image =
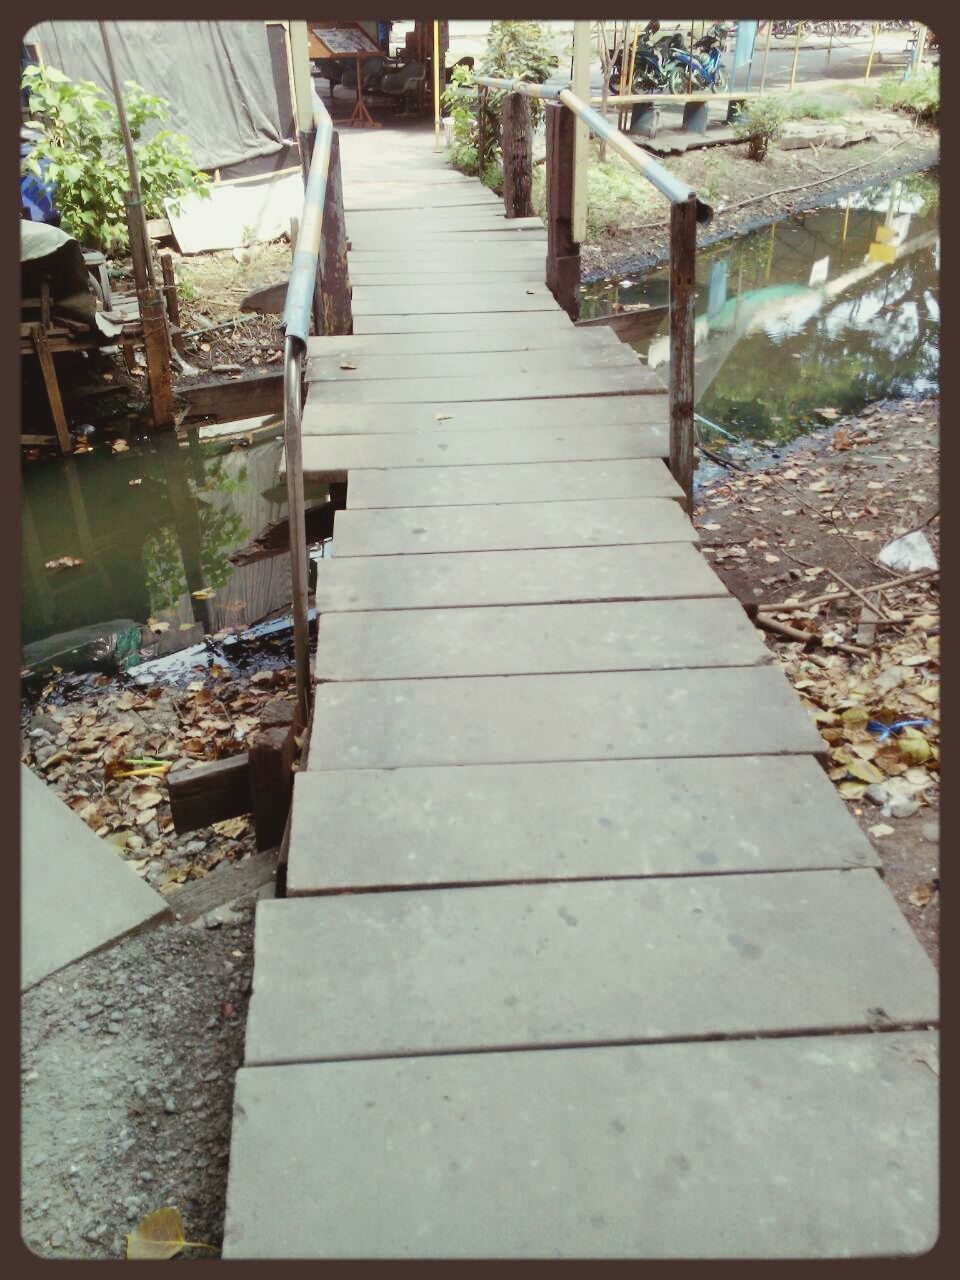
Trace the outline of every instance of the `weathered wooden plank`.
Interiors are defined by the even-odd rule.
[[[917,1256],[934,1248],[939,1232],[937,1036],[915,1032],[592,1048],[247,1068],[238,1073],[223,1252],[226,1259],[257,1258],[810,1258]]]
[[[604,328],[579,331],[569,324],[564,327],[537,324],[527,329],[522,326],[408,333],[356,334],[331,340],[313,337],[307,340],[307,363],[306,376],[310,381],[313,360],[331,355],[349,357],[358,353],[368,355],[457,353],[497,351],[521,351],[554,348],[560,350],[608,350],[621,343],[614,333]],[[549,313],[534,313],[541,317]]]
[[[717,874],[878,866],[878,857],[817,763],[809,757],[739,757],[730,759],[645,760],[426,768],[313,771],[296,779],[287,892],[292,895],[419,886]],[[338,832],[336,841],[316,840],[320,828]]]
[[[351,509],[489,504],[639,497],[681,497],[682,491],[659,459],[631,459],[609,462],[517,464],[493,466],[424,468],[413,471],[386,469],[351,471],[346,508]]]
[[[379,334],[466,330],[475,331],[481,329],[525,328],[529,317],[531,324],[554,326],[558,329],[571,325],[564,313],[555,309],[538,311],[457,312],[396,315],[354,315],[354,334]]]
[[[526,285],[543,283],[543,263],[535,259],[528,266],[506,265],[493,275],[488,267],[479,267],[472,270],[465,265],[457,269],[414,269],[405,274],[385,273],[372,269],[351,268],[351,277],[357,287],[407,290],[414,287],[433,286],[448,289],[462,289],[471,290],[488,285],[492,282]]]
[[[479,285],[463,291],[432,285],[399,290],[384,289],[364,292],[364,286],[356,286],[353,304],[354,314],[360,317],[392,315],[444,315],[451,313],[472,315],[481,312],[556,310],[556,302],[535,282],[498,285]]]
[[[630,601],[337,613],[322,618],[313,672],[320,681],[403,679],[419,680],[443,677],[750,666],[772,661],[770,652],[736,600],[729,598],[700,600]]]
[[[313,479],[346,480],[349,469],[378,467],[413,468],[443,464],[475,465],[628,458],[665,457],[668,448],[664,426],[619,424],[592,427],[522,427],[509,431],[491,431],[486,428],[443,430],[441,424],[434,424],[432,429],[385,434],[305,435],[303,442],[304,475]],[[285,470],[281,458],[281,476]]]
[[[552,502],[338,511],[333,525],[337,557],[417,553],[523,549],[697,541],[697,533],[675,501],[659,498],[631,498]]]
[[[471,379],[489,377],[498,383],[509,374],[539,373],[543,371],[617,367],[633,369],[642,368],[634,351],[621,342],[614,346],[595,347],[565,346],[519,351],[369,355],[355,354],[346,359],[339,353],[311,360],[308,375],[309,381],[324,384],[318,394],[325,395],[325,384],[332,382],[354,383],[375,380],[388,380],[393,391],[398,380],[419,380],[459,377]]]
[[[508,369],[500,376],[468,375],[389,380],[376,379],[356,382],[325,381],[312,383],[308,396],[329,406],[358,405],[392,405],[432,403],[439,400],[451,404],[485,401],[496,402],[554,398],[587,398],[651,393],[660,399],[664,389],[659,376],[647,367],[634,361],[628,364],[597,368],[534,370],[514,373]]]
[[[880,1007],[889,1026],[915,1026],[938,1018],[937,981],[932,965],[875,869],[859,869],[485,887],[351,895],[262,903],[256,914],[257,979],[248,1014],[245,1062],[250,1066],[343,1059],[776,1034],[872,1030]]]
[[[408,274],[415,271],[474,269],[485,268],[495,272],[502,267],[512,268],[518,263],[533,263],[543,266],[544,254],[540,243],[506,238],[503,243],[485,244],[466,244],[459,248],[452,245],[429,252],[421,248],[397,248],[390,250],[351,250],[350,257],[351,267],[368,269],[374,267],[386,274]]]
[[[462,678],[318,685],[308,768],[329,769],[682,757],[822,753],[826,747],[781,671],[768,667],[699,670]]]
[[[344,206],[347,213],[363,210],[390,210],[453,207],[484,207],[498,204],[497,198],[488,190],[478,184],[468,187],[449,187],[423,188],[416,186],[392,187],[388,184],[377,184],[372,183],[359,186],[350,186],[345,196]]]
[[[495,605],[572,603],[583,601],[658,599],[726,595],[722,582],[694,547],[683,542],[611,547],[583,547],[512,551],[336,558],[325,559],[319,564],[315,603],[320,614],[361,610],[413,609]]]

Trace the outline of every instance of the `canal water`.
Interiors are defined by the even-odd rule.
[[[238,566],[229,556],[287,514],[285,483],[278,476],[283,442],[279,438],[234,451],[192,439],[187,443],[160,436],[115,454],[106,444],[72,457],[25,465],[22,475],[21,628],[24,668],[76,670],[135,666],[145,656],[163,656],[200,643],[205,636],[244,627],[290,607],[289,557],[284,553]],[[325,507],[333,521],[326,486],[313,486],[305,494],[309,508]],[[61,568],[46,567],[65,557],[81,562]]]
[[[230,555],[286,514],[285,487],[277,477],[282,445],[278,437],[245,449],[157,438],[115,454],[104,444],[74,457],[27,464],[22,475],[22,640],[25,666],[37,670],[127,666],[200,644],[204,637],[252,624],[290,606],[289,566],[286,553],[238,566]],[[782,444],[821,425],[818,408],[853,414],[876,398],[929,395],[938,389],[938,188],[935,174],[917,174],[883,185],[862,188],[837,202],[705,248],[698,255],[696,374],[698,414],[748,442]],[[667,274],[660,269],[632,281],[584,288],[583,316],[641,302],[659,306],[667,301]],[[665,327],[637,348],[653,368],[666,372],[668,343]],[[308,507],[333,511],[324,485],[307,490]],[[59,569],[46,566],[66,556],[82,563]]]
[[[754,444],[782,444],[824,425],[816,410],[829,407],[843,414],[856,414],[869,402],[888,397],[919,397],[939,391],[939,190],[936,172],[925,172],[861,188],[833,202],[699,250],[697,259],[696,408],[701,417]],[[668,273],[663,268],[625,281],[584,287],[582,317],[640,303],[659,307],[668,301]],[[670,346],[665,322],[653,337],[635,347],[665,377]],[[700,422],[706,440],[711,428]]]

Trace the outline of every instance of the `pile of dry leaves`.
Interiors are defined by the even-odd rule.
[[[225,859],[236,862],[256,850],[250,819],[240,816],[179,836],[175,833],[163,779],[177,759],[212,760],[243,752],[259,726],[259,714],[265,703],[286,693],[294,678],[290,669],[260,671],[247,678],[216,664],[198,670],[185,690],[156,685],[143,689],[121,685],[107,676],[98,677],[100,688],[80,702],[61,704],[52,685],[33,710],[23,714],[21,756],[98,835],[106,839],[150,884],[162,891],[205,875]]]
[[[722,578],[768,635],[768,642],[828,744],[829,775],[883,852],[891,853],[909,824],[891,823],[888,819],[935,818],[939,799],[940,675],[939,576],[934,566],[905,571],[878,562],[884,547],[908,534],[919,531],[935,564],[939,551],[939,473],[937,400],[875,404],[858,417],[839,421],[826,439],[806,439],[786,449],[784,458],[757,471],[737,465],[705,488],[695,516],[705,550]],[[903,898],[916,909],[927,906],[939,886],[926,854]],[[839,420],[836,410],[820,410],[824,422]]]

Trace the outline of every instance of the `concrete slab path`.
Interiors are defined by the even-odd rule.
[[[507,220],[491,194],[444,169],[429,132],[344,134],[343,171],[354,283],[354,335],[310,340],[303,457],[308,476],[347,481],[347,506],[335,516],[332,558],[319,565],[314,709],[307,754],[295,780],[284,900],[260,903],[245,1065],[238,1075],[224,1246],[225,1258],[797,1258],[915,1256],[937,1238],[937,976],[878,874],[878,858],[821,767],[826,745],[741,607],[703,558],[668,468],[667,396],[654,374],[608,334],[576,330],[532,271],[546,246],[537,220]]]

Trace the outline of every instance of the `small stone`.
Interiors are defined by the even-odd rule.
[[[154,1181],[154,1175],[150,1172],[145,1170],[141,1170],[138,1175],[140,1180],[147,1183]]]
[[[889,809],[890,816],[899,819],[907,818],[912,816],[919,810],[920,806],[918,801],[909,799],[905,797],[896,797],[890,802]]]
[[[34,1070],[29,1072],[23,1077],[24,1083],[31,1083],[35,1081],[39,1078],[39,1073]]]
[[[866,799],[875,805],[882,806],[886,803],[889,797],[886,787],[882,784],[871,784],[866,790],[864,794]]]
[[[83,1019],[78,1021],[76,1025],[77,1029],[84,1031],[89,1029],[90,1024],[87,1020]]]
[[[120,1023],[111,1021],[106,1028],[107,1033],[115,1035],[122,1033],[122,1027]]]
[[[140,1082],[135,1085],[134,1090],[137,1096],[142,1099],[147,1097],[148,1093],[148,1087],[144,1082]]]
[[[939,821],[933,821],[923,824],[921,831],[923,838],[932,843],[939,843]]]
[[[175,1114],[177,1110],[175,1100],[172,1098],[167,1098],[164,1102],[164,1112],[167,1114]]]
[[[39,1167],[46,1163],[47,1157],[42,1154],[37,1154],[33,1159],[32,1163],[34,1167]]]

